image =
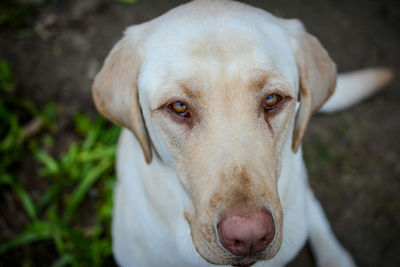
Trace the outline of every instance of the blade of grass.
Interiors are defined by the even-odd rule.
[[[104,127],[105,120],[100,117],[99,118],[94,125],[95,126],[90,129],[86,138],[82,146],[84,150],[85,150],[89,149],[93,147],[100,133]]]
[[[25,231],[13,238],[5,242],[0,244],[0,255],[12,249],[25,245],[35,242],[44,240],[49,239],[51,239],[51,234],[49,230],[50,228],[46,223],[40,222],[36,222],[31,225],[29,225]]]
[[[73,255],[69,254],[64,254],[54,262],[53,263],[51,266],[52,267],[63,267],[69,265],[73,262]]]
[[[43,151],[44,150],[38,149],[34,152],[34,153],[36,157],[39,161],[45,165],[47,174],[55,174],[59,172],[59,166],[56,160],[48,154]]]
[[[66,207],[63,217],[63,222],[69,222],[72,217],[76,208],[80,203],[89,189],[96,181],[101,175],[105,171],[111,167],[113,163],[111,160],[107,159],[102,161],[94,168],[90,170],[86,177],[84,177],[80,184],[79,184],[77,188],[73,193]]]
[[[85,150],[80,153],[79,156],[80,161],[86,162],[84,161],[90,161],[102,159],[108,157],[112,157],[115,155],[116,149],[115,147],[107,147],[99,146],[92,150]]]
[[[7,61],[1,60],[0,61],[0,89],[4,90],[5,92],[10,93],[14,91],[15,89],[15,82],[12,76],[11,69]],[[1,23],[2,19],[0,19],[0,21]],[[3,17],[4,19],[4,14]]]
[[[39,200],[37,204],[37,211],[40,211],[44,209],[47,205],[55,200],[60,193],[63,187],[64,186],[62,182],[60,182],[50,186],[50,188],[48,188],[44,194]]]
[[[11,187],[14,192],[18,197],[21,202],[22,205],[29,216],[32,220],[37,220],[37,215],[36,208],[30,196],[23,186],[20,184],[18,180],[14,179],[11,175],[5,174],[3,174],[0,179],[1,183],[7,184]]]
[[[77,143],[72,143],[74,144],[71,144],[66,154],[61,157],[61,161],[62,165],[67,166],[69,166],[75,164],[75,162],[80,150],[80,148]]]
[[[0,151],[5,152],[14,149],[19,146],[18,140],[21,133],[21,129],[19,125],[17,116],[13,113],[8,119],[8,128],[9,128],[6,135],[0,142]]]
[[[56,205],[52,205],[47,213],[50,220],[51,227],[51,231],[55,245],[60,255],[64,254],[65,247],[64,242],[62,236],[62,232],[61,230],[62,226],[60,220],[57,215],[56,210]]]

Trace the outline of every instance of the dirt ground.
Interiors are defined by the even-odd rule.
[[[337,237],[350,252],[360,266],[400,266],[400,153],[400,79],[398,74],[394,81],[384,91],[362,103],[345,111],[332,115],[317,115],[311,121],[303,147],[309,169],[310,183],[325,209]],[[0,27],[0,59],[8,60],[18,80],[18,95],[42,104],[53,101],[73,112],[82,111],[96,114],[91,98],[90,87],[93,78],[111,47],[120,38],[125,26],[150,20],[182,2],[180,1],[141,0],[131,5],[110,1],[89,0],[77,1],[51,1],[40,9],[29,27],[17,31],[8,27]],[[267,10],[276,15],[288,18],[299,18],[305,25],[309,32],[318,37],[338,66],[340,72],[375,66],[386,66],[392,68],[396,74],[400,73],[400,2],[396,0],[369,1],[319,0],[282,0],[278,1],[245,1],[250,4]],[[310,251],[307,246],[290,266],[313,266]],[[44,246],[43,255],[47,253]]]

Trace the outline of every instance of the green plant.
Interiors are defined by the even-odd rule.
[[[112,205],[112,190],[115,179],[114,169],[115,145],[119,134],[120,128],[108,124],[104,118],[100,117],[93,122],[87,115],[79,114],[70,120],[75,129],[71,134],[78,140],[70,144],[67,150],[61,153],[55,153],[52,148],[59,142],[64,142],[61,137],[55,135],[57,123],[57,106],[50,103],[40,110],[30,101],[15,98],[6,87],[3,76],[9,81],[10,75],[1,75],[1,62],[0,67],[0,84],[4,97],[0,99],[0,186],[11,189],[15,198],[19,200],[28,218],[23,231],[7,241],[0,243],[0,256],[9,251],[34,242],[39,242],[43,240],[52,241],[58,253],[57,259],[51,264],[55,266],[100,266],[111,254],[110,226]],[[15,170],[24,165],[24,159],[30,157],[36,159],[37,173],[33,174],[44,181],[46,185],[39,199],[33,199],[29,191],[29,185],[25,185],[17,175]],[[89,214],[81,210],[93,210]],[[88,197],[91,192],[96,197]],[[9,72],[9,67],[4,68]],[[84,219],[89,216],[90,220]]]

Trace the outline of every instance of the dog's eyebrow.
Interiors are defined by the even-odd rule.
[[[201,97],[201,91],[199,86],[199,82],[195,79],[189,78],[190,79],[179,80],[166,87],[169,88],[161,94],[154,97],[154,102],[149,111],[153,112],[160,109],[164,107],[167,102],[176,101],[184,101],[190,104],[200,101]]]
[[[248,88],[251,90],[255,90],[259,91],[263,89],[267,82],[270,76],[268,72],[264,70],[257,69],[251,77],[254,78],[250,81],[250,85]]]
[[[200,92],[198,82],[196,79],[188,78],[190,79],[183,80],[178,82],[178,84],[181,89],[186,96],[191,99],[200,99],[201,95],[201,90]]]
[[[250,76],[251,80],[249,82],[248,90],[254,91],[258,94],[264,94],[269,91],[273,92],[278,93],[287,97],[293,97],[293,95],[287,90],[284,88],[290,87],[287,82],[285,78],[273,72],[271,72],[261,69],[255,69]]]

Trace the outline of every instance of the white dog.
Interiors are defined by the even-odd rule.
[[[334,92],[337,77],[335,65],[317,39],[306,32],[299,21],[278,18],[262,10],[236,2],[224,1],[199,0],[180,6],[149,22],[128,28],[122,40],[117,43],[106,60],[93,85],[94,98],[99,111],[112,121],[130,130],[123,130],[118,147],[117,167],[118,181],[115,191],[113,227],[113,249],[116,260],[121,266],[208,266],[212,264],[242,266],[283,266],[295,257],[309,237],[318,266],[354,266],[353,260],[334,237],[323,211],[309,187],[300,145],[310,116],[320,108]],[[390,79],[390,71],[383,69],[374,69],[339,76],[337,91],[324,107],[326,112],[348,106],[364,98]]]

